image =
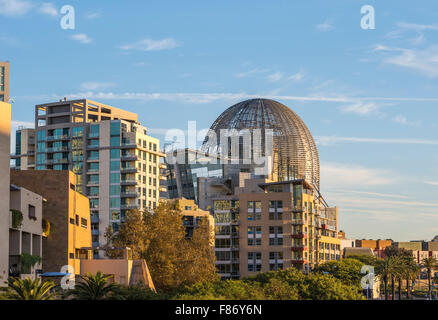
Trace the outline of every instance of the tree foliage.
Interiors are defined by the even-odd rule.
[[[195,284],[196,282],[212,280],[216,279],[215,259],[214,250],[209,241],[210,229],[207,222],[200,222],[199,226],[195,229],[192,237],[187,239],[181,211],[172,204],[167,202],[161,202],[159,206],[152,212],[147,211],[142,213],[134,209],[128,213],[124,222],[117,233],[108,232],[107,237],[111,245],[118,247],[131,247],[134,259],[146,259],[155,287],[160,290],[170,290],[176,287]]]

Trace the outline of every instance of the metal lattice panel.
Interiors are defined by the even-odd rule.
[[[246,129],[261,129],[264,135],[263,129],[272,129],[274,134],[273,143],[274,150],[278,153],[278,176],[279,180],[299,179],[303,178],[310,182],[315,183],[319,189],[320,175],[320,169],[318,152],[313,138],[307,127],[299,116],[288,107],[278,102],[267,99],[251,99],[236,104],[230,107],[219,116],[212,125],[210,129],[216,133],[217,142],[207,136],[203,142],[202,150],[211,154],[220,153],[220,129],[235,129],[239,130]],[[262,141],[262,148],[264,149],[264,141]]]

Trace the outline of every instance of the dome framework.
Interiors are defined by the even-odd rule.
[[[283,181],[295,179],[304,179],[314,184],[319,190],[320,178],[320,169],[319,158],[317,148],[313,138],[309,130],[302,120],[296,113],[286,106],[276,101],[268,99],[251,99],[236,104],[230,107],[221,114],[214,122],[210,128],[210,132],[216,134],[216,139],[209,139],[209,133],[206,137],[201,148],[204,152],[220,154],[221,139],[221,129],[231,129],[242,130],[247,129],[251,132],[255,129],[261,129],[263,138],[266,129],[271,129],[273,133],[274,170],[276,171],[279,181]],[[262,150],[265,150],[265,141],[262,137]]]

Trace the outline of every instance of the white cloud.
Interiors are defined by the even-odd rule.
[[[53,17],[57,17],[59,15],[58,10],[54,5],[53,3],[42,3],[38,10],[40,13],[48,15]]]
[[[151,51],[156,51],[172,49],[177,47],[180,45],[172,38],[168,38],[160,40],[147,39],[143,39],[134,43],[131,44],[127,44],[120,47],[123,50],[128,50]]]
[[[305,77],[305,73],[301,71],[296,73],[291,75],[292,76],[287,77],[287,80],[296,81],[300,81]]]
[[[438,181],[426,181],[425,183],[430,185],[437,186],[438,186]]]
[[[267,72],[269,70],[263,69],[255,68],[248,71],[235,74],[234,73],[234,77],[239,78],[244,78],[254,74]]]
[[[332,23],[330,21],[326,20],[325,22],[316,26],[317,31],[326,32],[331,30],[335,28],[334,27]]]
[[[391,120],[394,122],[404,125],[408,125],[417,126],[421,124],[421,122],[419,121],[408,121],[408,120],[405,116],[401,115],[397,115]]]
[[[385,53],[382,61],[386,64],[390,64],[405,68],[410,69],[430,77],[434,78],[438,76],[438,46],[436,45],[423,49],[410,49],[380,45],[376,45],[373,51],[379,51]]]
[[[34,6],[30,1],[20,0],[0,0],[0,15],[11,16],[19,16],[27,14]]]
[[[100,12],[90,12],[86,14],[86,18],[91,19],[96,19],[101,17],[101,16]]]
[[[275,82],[279,81],[283,78],[283,74],[280,72],[276,72],[267,76],[267,80],[271,82]]]
[[[93,90],[91,91],[97,90],[101,90],[107,88],[112,87],[116,84],[112,83],[104,82],[84,82],[79,86],[84,90]]]
[[[323,190],[327,190],[352,187],[356,188],[367,187],[371,187],[385,185],[389,185],[397,181],[398,179],[394,173],[385,170],[365,167],[358,165],[352,165],[340,163],[321,162],[321,184],[324,186]]]
[[[328,136],[315,136],[316,143],[320,146],[330,146],[339,143],[344,142],[367,143],[393,144],[404,144],[425,145],[438,145],[438,140],[414,139],[407,139],[385,138],[370,138],[350,137]]]
[[[347,106],[341,107],[340,110],[344,113],[353,113],[361,115],[366,115],[378,113],[381,106],[374,102],[370,102],[356,101],[356,102]]]
[[[85,34],[76,34],[72,36],[71,35],[71,39],[78,41],[84,44],[87,44],[92,42],[92,39],[90,38]]]

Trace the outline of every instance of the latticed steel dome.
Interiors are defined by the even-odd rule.
[[[210,139],[207,134],[201,150],[211,153],[220,153],[220,129],[251,130],[260,128],[263,136],[265,129],[273,129],[273,147],[276,158],[274,165],[278,171],[278,179],[281,181],[293,179],[305,179],[309,182],[314,183],[319,189],[320,175],[320,169],[318,152],[313,138],[307,127],[302,120],[296,113],[286,106],[276,101],[268,99],[251,99],[236,104],[230,107],[219,116],[212,125],[210,129],[216,133],[216,139]],[[264,149],[263,140],[262,141],[262,148]]]

